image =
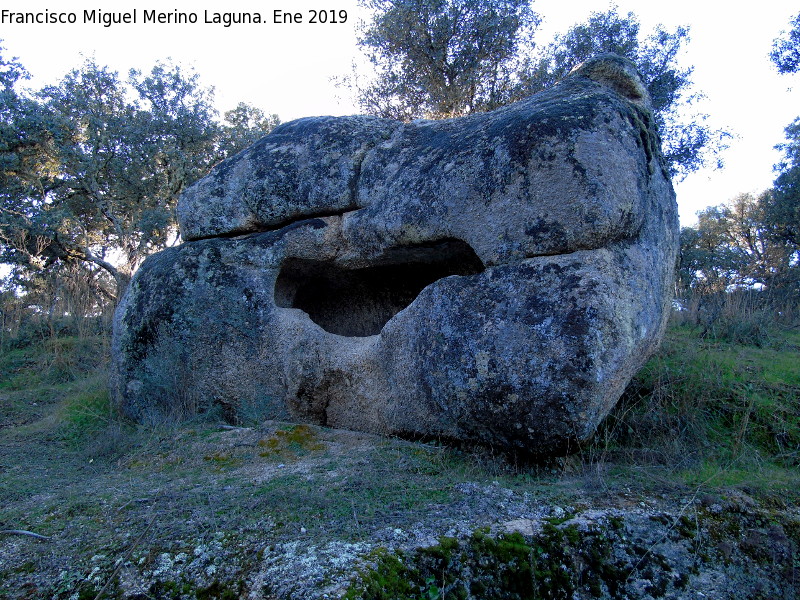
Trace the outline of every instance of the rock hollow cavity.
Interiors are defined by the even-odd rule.
[[[473,275],[484,271],[484,266],[470,246],[459,240],[447,240],[436,243],[394,249],[386,254],[380,264],[354,269],[343,268],[331,262],[293,258],[286,259],[275,282],[275,305],[282,308],[295,308],[304,311],[312,321],[328,332],[347,337],[363,337],[377,335],[390,319],[411,304],[425,287],[445,277]]]

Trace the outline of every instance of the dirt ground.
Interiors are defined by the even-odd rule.
[[[150,428],[124,426],[114,421],[76,436],[57,398],[42,402],[5,395],[0,436],[0,598],[253,598],[309,598],[377,597],[363,586],[382,551],[413,561],[420,549],[435,548],[445,540],[468,544],[478,530],[500,538],[515,532],[532,543],[553,524],[571,535],[613,540],[617,547],[606,558],[616,564],[621,583],[579,587],[572,597],[677,598],[737,598],[746,589],[755,597],[790,598],[797,591],[799,514],[795,506],[754,499],[741,490],[724,491],[681,486],[652,472],[615,474],[613,465],[599,463],[589,466],[574,457],[547,465],[522,465],[507,457],[338,430],[276,422],[238,428],[207,422]],[[412,597],[453,597],[434,586]]]

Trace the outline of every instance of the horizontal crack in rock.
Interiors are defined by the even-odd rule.
[[[269,227],[250,228],[246,229],[236,230],[223,234],[218,234],[196,237],[186,241],[188,243],[199,241],[213,239],[225,239],[240,238],[263,233],[276,232],[286,233],[301,226],[307,222],[328,217],[341,217],[347,214],[361,209],[362,207],[353,206],[347,208],[335,211],[328,211],[310,212],[279,223]]]

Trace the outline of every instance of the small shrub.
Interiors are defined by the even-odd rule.
[[[44,357],[43,361],[46,366],[45,382],[50,383],[62,383],[76,380],[94,371],[106,361],[107,349],[107,340],[103,338],[85,338],[70,336],[71,337],[50,338],[43,343]]]
[[[774,345],[779,337],[776,333],[774,318],[766,311],[760,310],[753,312],[749,312],[742,315],[723,315],[708,324],[703,332],[703,336],[711,340],[758,347],[770,347]]]
[[[678,309],[673,315],[674,323],[693,327],[698,329],[702,338],[714,342],[722,342],[761,347],[773,347],[784,343],[784,333],[800,325],[800,311],[798,311],[798,298],[775,291],[767,292],[755,290],[736,290],[728,292],[702,294],[696,293],[676,304]]]

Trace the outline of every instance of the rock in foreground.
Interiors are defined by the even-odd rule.
[[[659,341],[667,318],[678,239],[677,209],[645,92],[630,62],[606,55],[588,62],[552,89],[494,112],[450,120],[403,123],[369,117],[311,118],[284,124],[248,149],[224,162],[186,191],[177,209],[185,244],[151,256],[138,271],[118,309],[114,325],[112,393],[126,414],[140,420],[180,418],[217,409],[231,421],[250,416],[301,421],[372,432],[462,440],[542,453],[562,452],[590,436]]]

